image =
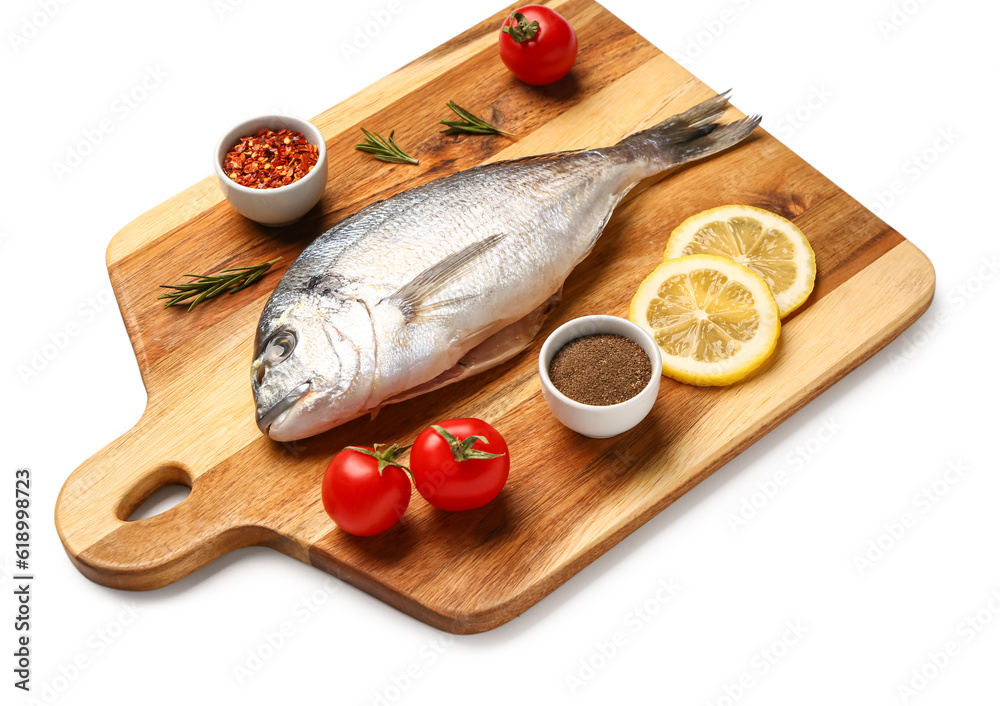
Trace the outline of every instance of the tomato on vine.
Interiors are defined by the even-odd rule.
[[[374,449],[369,447],[346,447],[332,459],[325,474],[322,486],[322,501],[327,512],[337,525],[346,532],[361,536],[370,536],[386,530],[395,524],[405,513],[411,497],[411,486],[407,468],[395,461],[405,450],[394,445],[386,447],[377,443]]]
[[[418,493],[434,506],[446,510],[463,510],[481,507],[495,498],[505,485],[509,475],[510,459],[507,444],[499,432],[485,421],[473,418],[448,419],[423,431],[414,442],[410,457],[410,467]]]
[[[564,77],[571,69],[577,56],[578,44],[576,34],[565,18],[550,8],[539,5],[527,5],[513,12],[503,23],[499,40],[499,47],[501,59],[511,72],[527,83],[537,85],[547,85]]]

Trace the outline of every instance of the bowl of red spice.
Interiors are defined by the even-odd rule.
[[[328,174],[326,144],[321,132],[312,123],[297,117],[285,115],[265,115],[242,122],[226,132],[217,144],[214,164],[219,183],[225,197],[236,210],[247,218],[268,226],[286,225],[299,219],[319,201],[325,190]]]
[[[662,369],[661,355],[657,343],[647,332],[627,319],[604,315],[592,315],[574,319],[558,327],[543,343],[539,356],[539,371],[544,398],[554,416],[567,427],[588,437],[607,438],[624,432],[638,424],[651,410],[657,397]]]

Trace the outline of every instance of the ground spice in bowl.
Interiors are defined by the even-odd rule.
[[[652,376],[652,365],[649,357],[640,346],[628,338],[615,334],[595,334],[581,337],[568,342],[553,356],[548,372],[553,385],[563,394],[580,403],[597,406],[605,406],[621,403],[635,396],[645,388]]]

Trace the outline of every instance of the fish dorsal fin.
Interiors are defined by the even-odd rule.
[[[487,253],[497,246],[505,238],[505,234],[493,234],[449,255],[416,276],[393,294],[379,302],[396,306],[403,314],[405,320],[409,323],[426,316],[436,311],[460,302],[467,297],[459,297],[431,302],[433,298],[455,282],[469,275],[472,267]]]

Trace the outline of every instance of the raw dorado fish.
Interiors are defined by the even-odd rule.
[[[722,94],[607,148],[550,154],[488,164],[447,176],[373,204],[344,219],[311,243],[286,272],[263,309],[256,334],[252,384],[259,429],[277,441],[289,441],[317,434],[388,403],[397,402],[475,374],[509,359],[532,341],[572,269],[590,252],[617,204],[637,182],[673,166],[708,156],[738,143],[752,132],[761,119],[753,116],[720,126],[717,122],[729,103]]]

